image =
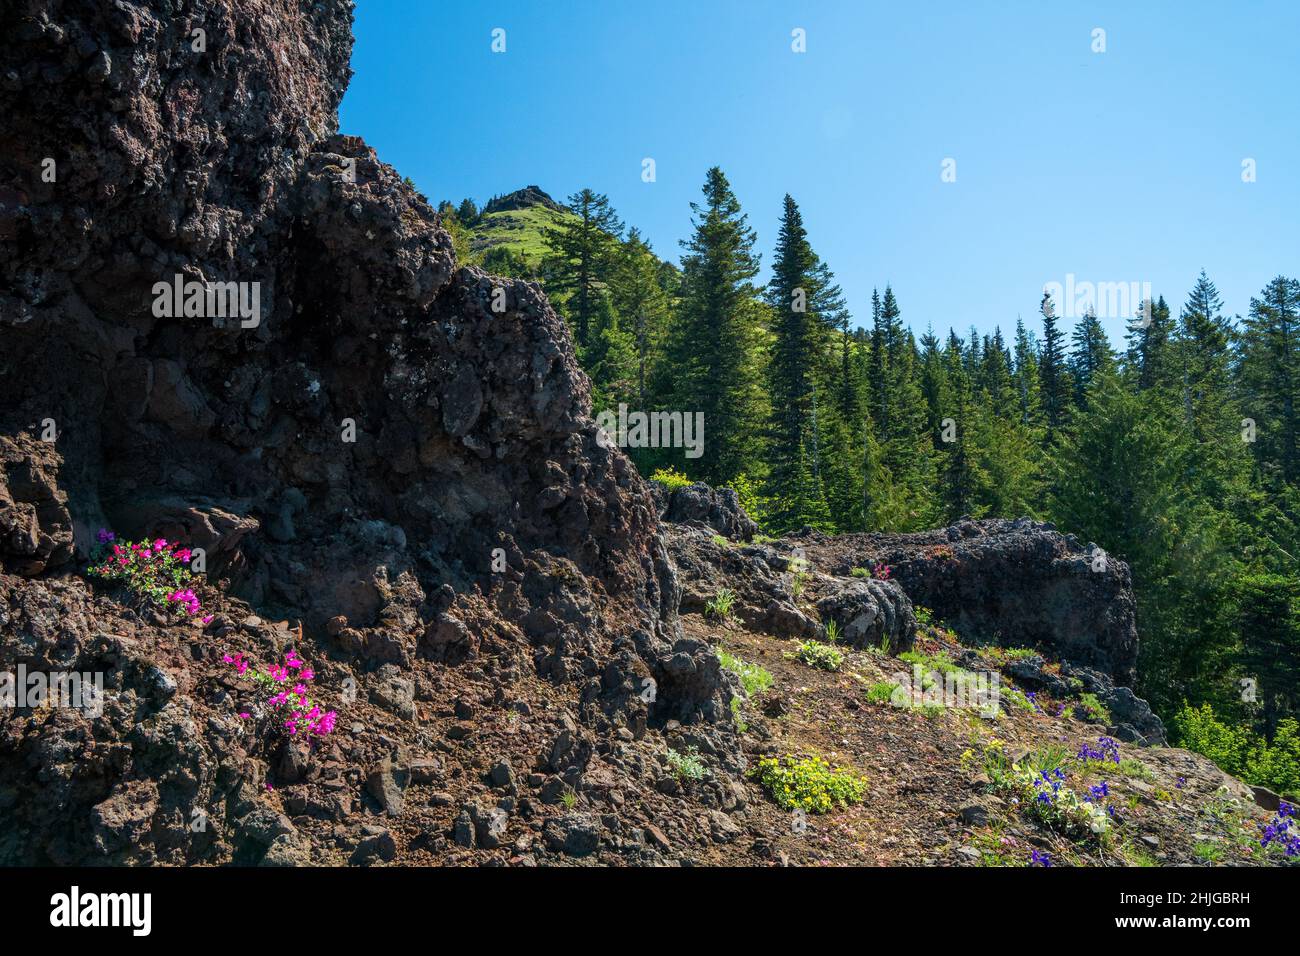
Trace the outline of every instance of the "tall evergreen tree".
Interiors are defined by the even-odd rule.
[[[946,414],[940,423],[941,449],[944,455],[941,486],[943,505],[947,520],[952,521],[966,515],[973,515],[976,510],[973,506],[975,486],[968,436],[973,416],[973,397],[971,383],[968,373],[968,353],[964,355],[962,342],[951,329],[944,354],[945,374],[943,406]]]
[[[1173,331],[1169,308],[1162,295],[1158,300],[1143,302],[1136,317],[1130,322],[1129,335],[1129,360],[1136,373],[1137,386],[1141,389],[1153,388],[1162,383],[1169,384],[1168,370],[1170,337]]]
[[[1012,361],[999,328],[995,327],[994,335],[986,338],[978,379],[980,387],[987,398],[987,403],[993,414],[1008,421],[1015,421],[1019,416],[1019,402],[1012,372]]]
[[[1115,356],[1103,328],[1094,310],[1090,308],[1077,324],[1072,336],[1072,352],[1070,358],[1070,368],[1074,384],[1074,399],[1077,407],[1086,408],[1088,387],[1097,376],[1114,368]]]
[[[1044,443],[1049,446],[1059,437],[1068,417],[1070,386],[1063,345],[1064,334],[1060,331],[1054,303],[1046,291],[1039,306],[1044,328],[1043,344],[1038,359],[1038,370],[1041,402],[1045,426]]]
[[[1026,330],[1022,320],[1018,316],[1016,328],[1014,348],[1014,378],[1021,422],[1027,429],[1035,426],[1041,421],[1041,399],[1039,379],[1038,348],[1032,333]]]
[[[650,365],[661,345],[669,315],[670,299],[660,280],[659,262],[636,228],[631,228],[621,248],[611,282],[611,295],[613,303],[633,337],[636,359],[636,401],[638,409],[649,410],[648,378]]]
[[[1249,314],[1244,321],[1239,352],[1239,371],[1244,415],[1255,423],[1257,434],[1254,444],[1258,462],[1271,478],[1294,484],[1300,479],[1300,415],[1297,408],[1300,386],[1300,280],[1279,276],[1272,280],[1259,296],[1251,300]]]
[[[756,237],[722,170],[715,166],[707,172],[702,203],[692,203],[694,232],[684,244],[681,301],[664,357],[673,379],[671,405],[680,411],[704,413],[706,430],[705,453],[691,468],[694,476],[719,486],[742,474],[751,477],[762,474],[762,428],[766,415],[762,362],[764,307],[753,284],[761,266],[754,248]]]
[[[549,276],[548,291],[562,295],[567,317],[573,325],[578,345],[585,348],[591,344],[591,326],[606,284],[616,262],[623,225],[605,195],[585,188],[569,197],[568,202],[573,217],[564,219],[559,226],[545,229],[543,234],[548,250],[545,266]]]
[[[824,358],[829,349],[831,328],[825,316],[843,305],[836,287],[826,285],[827,277],[807,237],[800,210],[791,196],[785,195],[772,272],[766,296],[771,316],[772,343],[768,368],[768,383],[773,415],[768,444],[769,482],[775,489],[790,488],[800,468],[810,467],[814,476],[820,479],[820,448],[815,419],[819,384],[826,395],[822,373]],[[775,507],[773,520],[791,528],[809,522],[796,510],[811,503],[809,490],[803,487],[786,499],[789,508]],[[816,506],[820,512],[825,510],[824,502]]]

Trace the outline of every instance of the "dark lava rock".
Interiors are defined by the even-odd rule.
[[[1130,571],[1126,564],[1044,524],[1020,519],[963,521],[948,528],[913,534],[862,534],[834,537],[811,534],[800,542],[812,567],[847,576],[853,568],[881,561],[892,568],[891,578],[900,584],[914,605],[925,606],[964,635],[998,640],[1012,646],[1052,647],[1055,656],[1103,671],[1120,684],[1131,685],[1135,677],[1138,643]]]

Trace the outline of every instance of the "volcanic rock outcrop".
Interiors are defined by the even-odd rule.
[[[655,502],[625,456],[598,443],[586,378],[577,366],[567,331],[537,286],[459,267],[435,211],[358,138],[337,135],[337,109],[349,75],[351,5],[342,0],[71,3],[33,0],[0,6],[0,242],[0,562],[4,571],[2,664],[107,671],[120,700],[137,696],[161,708],[90,718],[66,711],[37,729],[6,718],[0,766],[26,761],[67,777],[68,822],[94,802],[96,831],[32,841],[27,858],[70,862],[128,852],[185,860],[243,853],[235,842],[214,850],[171,833],[149,849],[161,817],[229,816],[228,797],[251,784],[219,757],[229,733],[175,725],[191,757],[184,787],[159,784],[166,761],[145,760],[147,718],[181,720],[162,698],[194,693],[215,704],[205,668],[219,658],[216,636],[275,637],[261,619],[301,619],[319,651],[341,658],[336,677],[412,684],[400,674],[424,661],[492,671],[504,684],[525,674],[568,689],[572,744],[549,761],[557,773],[592,760],[585,736],[623,731],[636,741],[656,722],[713,723],[726,714],[727,683],[708,648],[682,638],[676,620],[677,582],[658,531]],[[102,525],[130,538],[165,536],[207,551],[209,578],[244,609],[216,619],[167,680],[149,675],[142,646],[167,642],[148,613],[122,622],[76,581],[24,581],[72,569]],[[51,761],[51,740],[87,745],[118,734],[116,756],[77,767]],[[9,837],[44,813],[32,792],[9,792]],[[375,698],[409,711],[413,688],[385,688]],[[710,751],[735,754],[724,726]]]
[[[968,637],[1014,646],[1044,646],[1060,658],[1095,667],[1126,686],[1135,682],[1138,645],[1135,603],[1128,564],[1047,525],[1026,519],[963,521],[944,529],[912,534],[868,534],[828,537],[811,533],[795,540],[814,565],[836,574],[847,574],[854,568],[883,562],[913,602],[926,607]]]

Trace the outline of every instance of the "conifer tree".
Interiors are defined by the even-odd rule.
[[[1300,480],[1300,411],[1297,407],[1300,387],[1300,281],[1279,275],[1274,278],[1257,298],[1252,298],[1241,336],[1239,363],[1243,414],[1255,423],[1257,435],[1254,445],[1258,461],[1270,478],[1293,484]]]
[[[1041,400],[1038,364],[1038,347],[1033,335],[1027,331],[1019,316],[1017,320],[1014,349],[1014,367],[1013,376],[1016,390],[1020,421],[1027,428],[1033,428],[1041,422]]]
[[[1049,446],[1059,438],[1067,420],[1069,408],[1070,386],[1063,345],[1063,334],[1058,327],[1055,306],[1049,294],[1045,292],[1039,306],[1044,328],[1043,344],[1038,360],[1038,370],[1041,402],[1045,427],[1044,443]]]
[[[761,268],[754,248],[756,237],[722,170],[715,166],[707,172],[702,203],[692,203],[694,232],[684,244],[681,302],[664,358],[672,381],[671,404],[677,411],[704,412],[706,435],[704,455],[690,465],[693,476],[719,486],[741,474],[752,478],[763,474],[761,433],[767,413],[761,354],[765,309],[752,282]]]
[[[1069,364],[1074,384],[1074,400],[1077,408],[1086,408],[1088,386],[1099,375],[1114,368],[1115,357],[1103,328],[1094,310],[1090,308],[1076,326],[1072,336],[1072,351]]]
[[[567,317],[573,325],[577,344],[583,348],[590,344],[593,319],[616,259],[623,226],[606,196],[585,188],[569,197],[568,203],[573,216],[562,221],[559,226],[545,229],[542,235],[549,251],[544,265],[549,275],[548,292],[562,296]]]
[[[644,411],[649,409],[648,377],[651,363],[661,347],[669,315],[670,299],[661,282],[659,262],[636,228],[631,228],[619,252],[610,285],[612,301],[633,339],[636,356],[636,406]]]
[[[1169,308],[1162,295],[1158,300],[1143,302],[1136,317],[1130,322],[1129,335],[1129,361],[1136,373],[1137,386],[1141,389],[1148,389],[1161,384],[1171,384],[1168,374],[1169,346],[1172,329]]]

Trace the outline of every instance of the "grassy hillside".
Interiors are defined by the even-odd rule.
[[[472,253],[481,257],[494,247],[505,246],[512,252],[523,256],[531,266],[536,267],[545,253],[544,229],[557,227],[564,220],[573,218],[572,213],[562,212],[540,204],[521,209],[485,213],[466,230],[470,238]]]

